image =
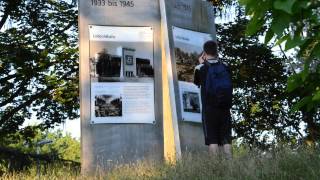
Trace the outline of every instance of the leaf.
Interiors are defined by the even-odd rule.
[[[309,65],[305,66],[305,67],[301,73],[301,77],[302,81],[305,81],[309,75]]]
[[[276,0],[274,3],[274,8],[280,10],[284,11],[290,14],[292,14],[292,8],[294,4],[297,1],[295,0]]]
[[[300,0],[298,1],[294,4],[292,8],[292,12],[295,14],[296,13],[300,13],[303,9],[307,9],[308,7],[309,0]]]
[[[266,34],[265,37],[264,44],[269,44],[267,43],[271,41],[270,40],[274,37],[274,31],[273,33],[272,29],[269,29]]]
[[[312,55],[312,57],[320,59],[320,41],[314,48],[312,51],[311,57]]]
[[[311,48],[310,46],[314,40],[315,39],[313,39],[309,38],[311,39],[306,39],[306,41],[302,44],[299,46],[298,55],[297,53],[298,57],[306,58],[304,59],[310,59],[310,48]]]
[[[307,105],[312,102],[312,97],[310,96],[308,96],[303,98],[299,101],[292,107],[290,111],[291,111],[291,113],[295,112],[299,110],[303,107]]]
[[[285,45],[285,49],[286,51],[288,50],[304,44],[306,41],[307,40],[302,40],[300,36],[294,36],[294,37],[293,39],[289,38],[287,40]]]
[[[284,29],[288,27],[290,22],[291,22],[291,18],[289,14],[279,11],[276,11],[274,14],[274,17],[271,24],[271,28],[278,36],[282,36],[282,35],[284,31]]]
[[[263,24],[263,20],[258,18],[255,15],[250,21],[247,26],[246,33],[247,37],[248,36],[254,35],[258,30],[260,30]]]
[[[317,91],[314,96],[313,95],[312,101],[320,101],[320,90],[317,90]]]
[[[280,45],[288,39],[290,38],[289,35],[285,35],[287,36],[284,36],[279,39],[278,40],[275,44],[274,46],[276,46]]]
[[[287,91],[290,92],[291,92],[298,88],[302,84],[301,75],[299,74],[295,74],[293,75],[288,78],[287,85]]]
[[[246,7],[245,10],[245,12],[247,15],[251,15],[252,11],[253,10],[256,8],[251,6],[256,6],[256,2],[253,0],[239,0],[239,4],[240,4]]]
[[[309,112],[313,109],[315,108],[315,104],[311,101],[311,102],[307,104],[307,112]]]

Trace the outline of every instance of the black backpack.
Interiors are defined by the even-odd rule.
[[[215,107],[224,108],[231,108],[232,104],[232,95],[233,89],[232,85],[231,76],[227,69],[227,66],[220,61],[217,62],[219,63],[212,63],[212,64],[207,62],[206,64],[208,67],[207,71],[205,91],[206,99],[207,104]]]

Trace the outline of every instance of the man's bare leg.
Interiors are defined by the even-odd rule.
[[[224,154],[226,155],[227,159],[231,159],[232,157],[232,145],[230,144],[224,144],[223,146]]]
[[[224,152],[224,146],[223,145],[221,146],[220,144],[218,150],[219,148],[219,154],[223,154]]]
[[[218,144],[210,144],[209,147],[209,153],[214,154],[212,155],[217,155],[219,149]]]

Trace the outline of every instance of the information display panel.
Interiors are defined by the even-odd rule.
[[[152,27],[128,27],[106,26],[99,26],[89,25],[90,47],[90,70],[91,92],[91,123],[155,123],[154,100],[154,77],[153,31]]]
[[[153,83],[128,83],[119,82],[115,83],[93,83],[91,86],[91,123],[154,123],[154,88]]]
[[[212,40],[212,35],[205,33],[198,32],[176,27],[172,27],[173,32],[174,48],[174,52],[176,64],[176,69],[177,75],[179,82],[179,87],[181,110],[182,120],[187,121],[197,122],[201,122],[201,104],[200,91],[198,87],[193,84],[194,72],[194,67],[199,64],[198,59],[203,49],[203,44],[207,41]],[[191,107],[190,101],[191,103],[192,101],[194,109],[190,109]],[[195,103],[199,102],[199,106]]]

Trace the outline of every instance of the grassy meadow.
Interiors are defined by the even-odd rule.
[[[175,180],[220,179],[231,180],[236,179],[255,180],[272,179],[276,180],[280,179],[297,180],[295,179],[318,180],[320,177],[320,151],[306,148],[297,150],[287,149],[285,148],[280,150],[273,150],[267,153],[257,150],[248,150],[242,149],[235,151],[233,159],[228,160],[220,156],[215,156],[205,153],[188,153],[184,154],[182,160],[178,161],[176,165],[164,164],[166,163],[142,161],[132,164],[118,166],[108,172],[101,171],[89,176],[81,175],[78,168],[64,166],[63,168],[58,164],[45,168],[47,169],[42,168],[41,179],[103,179],[113,180],[121,179],[125,180],[134,179],[148,179],[163,180],[161,179]],[[3,174],[0,178],[5,180],[18,179],[28,180],[29,179],[37,179],[36,165],[34,167],[18,172]]]

